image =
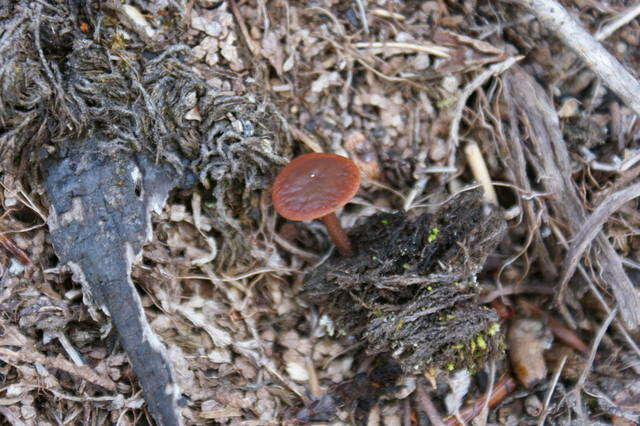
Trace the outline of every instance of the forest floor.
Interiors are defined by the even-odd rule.
[[[504,346],[475,369],[425,369],[414,374],[389,374],[384,384],[372,372],[379,370],[363,340],[332,332],[331,307],[301,298],[301,289],[310,274],[333,253],[321,222],[289,222],[273,212],[268,186],[254,191],[234,237],[245,241],[244,253],[227,253],[226,228],[219,228],[211,190],[205,184],[172,193],[163,211],[153,217],[153,234],[132,274],[151,326],[167,346],[183,396],[182,411],[186,423],[262,425],[315,423],[385,425],[472,424],[635,424],[640,418],[640,217],[636,198],[640,193],[640,109],[633,103],[640,65],[640,7],[632,0],[577,0],[560,2],[587,32],[632,74],[603,78],[599,70],[611,70],[610,60],[567,47],[572,40],[582,41],[583,33],[560,34],[534,7],[547,1],[453,1],[321,0],[310,2],[279,0],[192,0],[174,10],[169,2],[131,1],[141,15],[126,37],[135,37],[147,27],[161,35],[168,9],[184,27],[177,38],[191,48],[182,58],[210,87],[223,94],[249,94],[274,104],[286,124],[282,130],[292,157],[307,152],[331,152],[352,158],[362,171],[362,188],[338,216],[347,229],[376,213],[403,210],[410,218],[432,212],[455,195],[481,186],[485,202],[500,206],[507,231],[478,274],[475,304],[496,310]],[[92,318],[69,271],[59,267],[48,236],[46,208],[10,174],[0,171],[0,415],[10,424],[153,424],[135,377],[105,318]],[[196,108],[186,120],[203,120]]]

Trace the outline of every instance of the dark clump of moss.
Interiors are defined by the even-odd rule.
[[[38,1],[0,2],[0,67],[0,172],[9,173],[28,190],[36,188],[40,182],[43,153],[66,152],[77,139],[95,141],[89,152],[98,152],[106,158],[122,153],[151,155],[156,162],[171,165],[175,176],[194,176],[204,189],[205,207],[213,218],[215,228],[224,238],[217,261],[232,264],[249,255],[247,229],[257,229],[261,222],[258,204],[263,189],[269,185],[279,167],[287,163],[292,150],[284,119],[272,103],[243,89],[237,92],[213,88],[182,59],[189,49],[180,38],[187,32],[180,18],[185,13],[176,2],[136,2],[156,34],[151,41],[128,20],[124,2],[106,2],[91,0],[80,2]],[[167,8],[161,16],[155,9],[160,3]],[[162,17],[175,20],[172,25],[163,25]]]
[[[479,191],[468,191],[449,200],[435,213],[425,213],[412,220],[406,213],[380,213],[367,218],[349,233],[357,252],[352,257],[346,258],[335,256],[311,274],[304,286],[304,295],[309,301],[325,305],[339,332],[365,339],[369,355],[390,352],[406,372],[433,369],[446,371],[464,367],[475,370],[487,358],[497,356],[501,351],[501,336],[495,311],[477,304],[476,274],[480,271],[487,257],[505,235],[506,224],[499,209],[482,204]]]

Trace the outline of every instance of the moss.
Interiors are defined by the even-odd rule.
[[[475,275],[481,268],[487,256],[501,239],[506,228],[500,212],[492,209],[486,215],[477,192],[466,192],[443,205],[440,211],[411,219],[403,213],[379,213],[360,222],[349,234],[356,252],[349,258],[335,256],[309,275],[303,287],[303,295],[309,302],[321,304],[339,325],[367,343],[366,352],[370,354],[391,353],[406,371],[422,371],[427,367],[447,372],[451,363],[456,368],[476,369],[488,358],[501,355],[501,340],[495,311],[478,305],[475,300],[478,290]]]
[[[484,338],[480,333],[476,338],[476,340],[478,347],[482,350],[486,350],[487,348],[487,344]]]
[[[500,331],[500,324],[498,323],[492,323],[487,331],[487,333],[489,336],[493,336]]]
[[[435,227],[433,228],[432,228],[427,238],[427,241],[430,243],[434,242],[440,232],[440,229],[436,227]]]

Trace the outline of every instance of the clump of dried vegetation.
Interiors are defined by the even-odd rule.
[[[397,360],[408,374],[428,370],[434,373],[464,368],[474,372],[490,358],[495,358],[503,349],[500,339],[498,316],[492,308],[478,306],[476,274],[480,271],[487,257],[504,237],[506,225],[500,211],[494,210],[485,216],[480,199],[480,191],[465,192],[450,200],[434,213],[425,213],[412,220],[403,213],[376,213],[355,226],[349,233],[357,252],[349,257],[335,256],[307,275],[302,294],[309,302],[327,306],[326,313],[333,322],[337,336],[355,334],[352,338],[365,341],[367,354],[384,354]]]
[[[142,424],[151,421],[140,388],[108,320],[83,304],[80,286],[59,266],[46,226],[47,206],[40,179],[40,152],[64,149],[66,141],[100,130],[112,143],[95,148],[109,155],[117,150],[151,152],[158,160],[175,165],[176,173],[194,173],[195,187],[174,191],[162,213],[153,217],[153,236],[131,272],[152,328],[166,345],[183,396],[180,402],[185,424],[276,424],[314,419],[350,424],[458,424],[475,417],[482,424],[634,424],[640,416],[640,296],[637,287],[640,252],[636,198],[640,194],[640,112],[636,69],[640,69],[640,9],[626,1],[561,2],[594,39],[590,49],[569,48],[583,42],[583,32],[568,40],[545,13],[562,13],[555,1],[256,1],[0,2],[0,413],[9,424]],[[369,319],[403,312],[416,316],[425,288],[412,284],[390,295],[372,291],[388,274],[421,278],[441,267],[436,261],[422,270],[381,242],[388,238],[379,219],[408,227],[404,244],[420,218],[437,217],[440,206],[461,192],[482,185],[486,202],[502,206],[507,226],[505,238],[492,240],[493,252],[477,257],[451,239],[447,248],[461,263],[444,264],[464,270],[465,278],[477,275],[477,289],[446,294],[451,297],[473,296],[473,312],[490,312],[486,325],[499,316],[507,358],[491,358],[469,370],[448,356],[436,359],[441,371],[435,371],[412,358],[398,363],[419,371],[402,375],[392,360],[395,327],[361,329],[360,316],[349,316],[349,306]],[[363,247],[393,259],[402,270],[372,273],[362,258],[338,260],[320,223],[292,223],[279,219],[271,208],[267,186],[278,169],[290,156],[309,151],[336,152],[356,160],[365,177],[363,187],[340,217]],[[468,236],[494,229],[468,219],[482,210],[479,201],[451,227]],[[632,73],[605,73],[616,60]],[[431,350],[426,335],[417,334],[422,352]],[[603,46],[613,57],[593,55]],[[427,240],[434,226],[425,218]],[[337,264],[345,275],[328,274]],[[473,338],[461,343],[469,351]]]

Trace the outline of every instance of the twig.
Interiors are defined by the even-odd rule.
[[[455,162],[455,158],[456,148],[459,142],[459,129],[462,118],[464,108],[469,98],[472,94],[492,77],[501,74],[507,70],[524,57],[522,55],[517,57],[511,57],[502,62],[494,64],[478,75],[464,87],[456,105],[450,125],[449,129],[448,148],[450,152],[449,166],[453,166]]]
[[[384,9],[378,9],[380,8],[371,10],[371,14],[372,14],[379,17],[386,18],[391,18],[399,21],[403,21],[406,19],[404,15],[394,12],[388,11]]]
[[[413,205],[415,198],[423,192],[427,182],[428,182],[428,177],[422,177],[414,184],[412,188],[404,199],[403,206],[403,211],[407,211],[411,210],[414,206]]]
[[[367,34],[371,33],[370,32],[367,20],[365,8],[363,2],[363,0],[356,0],[356,4],[357,3],[361,21],[365,32]]]
[[[61,358],[50,359],[36,352],[28,350],[19,353],[4,348],[0,348],[0,359],[16,359],[24,362],[33,363],[39,363],[48,368],[53,368],[81,378],[111,391],[116,391],[116,384],[110,379],[99,375],[87,366],[77,366]]]
[[[324,151],[320,144],[310,135],[306,132],[302,130],[291,124],[288,125],[289,129],[293,138],[299,140],[305,144],[311,151],[318,153]]]
[[[437,45],[423,42],[419,44],[415,43],[397,42],[385,41],[387,42],[360,42],[352,44],[354,47],[360,49],[397,49],[421,52],[444,58],[449,58],[450,49]]]
[[[417,380],[416,387],[417,399],[426,415],[434,426],[443,426],[444,424],[443,420],[438,410],[429,397],[428,393],[426,391],[422,382]]]
[[[497,382],[491,394],[486,394],[471,405],[466,407],[460,411],[460,417],[464,422],[468,422],[480,413],[484,405],[487,398],[489,399],[489,407],[492,408],[498,404],[512,392],[516,389],[516,382],[511,376],[505,375]],[[455,416],[450,416],[444,419],[444,426],[455,426],[461,424]]]
[[[478,424],[481,426],[486,426],[487,422],[490,398],[485,398],[483,406],[480,413],[480,418]],[[495,375],[496,371],[495,364],[495,360],[492,360],[490,364],[490,378],[487,393],[492,395],[495,383]]]
[[[317,373],[313,362],[311,358],[308,357],[305,359],[306,367],[309,377],[309,386],[311,394],[314,398],[318,398],[322,395],[322,391],[320,386]]]
[[[611,313],[611,309],[606,302],[597,287],[593,282],[582,266],[579,266],[578,269],[582,276],[588,284],[591,291],[596,298],[599,302],[602,307],[607,313]],[[634,351],[639,358],[640,356],[640,348],[633,339],[620,320],[616,319],[614,321],[614,325],[618,331],[622,334],[630,348],[630,349]]]
[[[473,175],[476,180],[482,185],[484,193],[483,194],[484,199],[488,202],[497,205],[497,196],[491,182],[491,178],[486,163],[477,143],[471,142],[465,146],[465,154]]]
[[[75,349],[71,343],[67,338],[65,332],[59,332],[57,335],[58,340],[76,366],[84,366],[86,365],[81,356]]]
[[[637,17],[640,13],[640,1],[636,5],[631,7],[617,16],[613,21],[606,25],[596,32],[595,36],[596,40],[602,41],[607,38],[616,31],[623,26],[629,23]]]
[[[606,332],[609,326],[614,319],[618,311],[618,307],[615,307],[610,313],[606,319],[603,323],[600,329],[594,339],[588,359],[578,381],[577,382],[574,389],[581,389],[583,386],[593,363],[600,343]]]
[[[544,294],[548,295],[555,294],[556,290],[555,287],[541,283],[531,282],[530,284],[510,285],[504,286],[480,295],[479,302],[483,304],[489,303],[500,297],[525,293]]]
[[[546,395],[543,409],[538,422],[538,426],[543,426],[548,415],[548,408],[553,394],[561,373],[568,358],[566,354],[562,359],[555,372],[548,390]]]
[[[260,50],[256,45],[250,35],[241,13],[238,8],[235,0],[228,0],[231,11],[235,18],[239,27],[241,33],[251,53],[256,56],[259,54]]]
[[[555,212],[555,219],[561,218],[574,235],[578,233],[582,224],[587,220],[583,202],[578,195],[572,177],[571,160],[554,106],[545,90],[527,73],[519,67],[514,67],[507,76],[506,82],[509,87],[507,97],[512,97],[516,106],[523,112],[523,120],[528,132],[532,158],[529,163],[534,168],[546,191],[555,195],[548,201]],[[610,287],[620,308],[622,319],[631,330],[640,325],[640,296],[623,268],[621,259],[604,235],[600,234],[595,239],[599,250],[596,254],[594,263],[601,265],[601,280]],[[556,232],[552,222],[551,227]]]
[[[522,0],[525,5],[535,14],[537,18],[545,27],[551,31],[566,45],[573,50],[602,81],[607,86],[620,97],[622,101],[640,117],[640,84],[624,67],[615,57],[611,54],[588,32],[555,0]]]
[[[75,396],[66,394],[58,391],[54,389],[48,389],[48,391],[58,398],[76,402],[110,402],[116,399],[118,396],[102,396],[98,397],[84,396]]]
[[[0,247],[2,247],[14,256],[25,266],[30,264],[31,260],[26,253],[17,246],[11,239],[4,235],[4,233],[0,233]]]
[[[614,193],[606,197],[583,224],[579,231],[573,239],[563,264],[561,278],[559,282],[560,288],[557,295],[557,300],[563,297],[567,285],[570,279],[573,275],[580,259],[589,245],[596,237],[601,230],[603,225],[612,214],[628,202],[640,196],[640,182],[627,188]]]

